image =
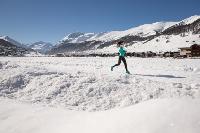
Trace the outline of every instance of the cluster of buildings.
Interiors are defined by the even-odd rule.
[[[195,44],[189,47],[185,47],[179,48],[179,51],[175,52],[169,52],[159,53],[155,53],[150,51],[146,52],[129,52],[128,51],[127,56],[132,57],[140,57],[144,58],[153,57],[166,57],[181,58],[196,57],[200,57],[200,45]],[[54,56],[61,57],[111,57],[118,56],[118,53],[109,54],[103,53],[93,53],[89,54],[81,53],[83,54],[77,53],[69,54],[63,53],[59,53]]]
[[[193,45],[189,47],[183,47],[178,49],[180,50],[175,52],[171,52],[155,53],[150,51],[146,52],[137,52],[127,53],[127,56],[134,57],[141,57],[145,58],[152,57],[166,57],[181,58],[197,57],[200,57],[200,45],[196,44],[193,44]]]

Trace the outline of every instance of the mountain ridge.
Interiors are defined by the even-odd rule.
[[[170,38],[172,38],[176,35],[186,36],[190,35],[193,36],[200,33],[200,17],[199,15],[195,15],[180,21],[176,22],[157,22],[150,24],[146,24],[123,31],[118,31],[104,32],[100,36],[96,37],[95,36],[99,34],[94,34],[93,32],[93,36],[89,37],[89,38],[79,42],[79,37],[81,36],[87,35],[87,33],[81,33],[81,35],[74,38],[74,40],[70,40],[67,38],[70,34],[66,37],[57,45],[50,50],[49,54],[76,52],[86,51],[95,52],[102,52],[109,51],[110,53],[115,49],[114,43],[115,45],[117,41],[121,40],[125,41],[126,45],[131,46],[132,52],[134,50],[132,47],[139,47],[142,45],[147,45],[152,44],[153,47],[154,43],[152,42],[156,37],[158,41],[160,36],[169,36],[165,38],[163,45],[164,44],[168,45],[170,41]],[[183,46],[187,46],[186,42],[180,41],[183,45]],[[197,44],[198,42],[198,36],[195,36],[194,40],[197,40]],[[172,50],[177,50],[178,46],[182,45],[178,45]],[[165,51],[169,49],[168,47],[167,49],[163,49],[162,51]],[[180,38],[178,39],[184,40],[184,38]],[[111,46],[113,48],[109,50],[108,50]],[[159,42],[154,42],[157,43],[161,43]],[[152,51],[156,51],[156,48],[155,50]],[[143,52],[142,49],[141,52]]]

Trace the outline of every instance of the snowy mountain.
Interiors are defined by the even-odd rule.
[[[110,41],[119,39],[126,36],[132,36],[147,37],[151,35],[155,35],[157,32],[161,32],[165,29],[167,29],[167,28],[172,26],[173,25],[177,23],[175,22],[155,22],[157,23],[150,24],[146,24],[133,28],[123,31],[115,31],[109,32],[99,37],[93,38],[93,40],[103,41],[107,42],[105,41]]]
[[[28,50],[26,49],[13,44],[3,39],[0,39],[0,56],[24,56],[27,52],[28,54]]]
[[[193,23],[193,22],[198,20],[199,18],[200,20],[200,16],[199,15],[196,15],[192,16],[183,20],[180,22],[179,23],[179,24],[186,25]]]
[[[0,39],[2,39],[6,41],[10,42],[10,43],[20,47],[27,48],[27,46],[13,39],[8,36],[0,36]]]
[[[80,32],[72,33],[63,38],[61,41],[67,41],[71,43],[80,43],[86,41],[110,41],[115,40],[121,38],[125,36],[137,36],[144,37],[152,35],[154,35],[158,32],[161,32],[172,26],[177,25],[186,25],[190,24],[199,19],[200,19],[200,16],[196,15],[194,16],[192,16],[179,22],[158,22],[150,24],[146,24],[136,27],[123,31],[115,31],[99,33],[95,34],[96,33],[82,33]]]
[[[59,44],[52,48],[49,53],[52,54],[59,53],[80,52],[84,51],[88,52],[113,53],[113,51],[116,51],[116,41],[123,40],[131,51],[130,52],[138,51],[142,52],[149,51],[159,52],[172,50],[173,51],[177,51],[179,47],[183,47],[192,45],[191,42],[200,43],[199,35],[200,33],[200,16],[196,15],[185,19],[178,22],[158,22],[150,24],[146,24],[136,27],[123,31],[115,31],[99,33],[81,33],[79,32],[70,34],[65,37],[61,40]]]
[[[29,44],[29,48],[30,48],[43,54],[44,54],[48,51],[53,47],[53,44],[47,42],[39,41],[40,42],[36,42],[30,45]]]
[[[1,36],[0,39],[0,56],[41,56],[41,54],[40,54],[36,51],[35,51],[27,46],[22,44],[7,36]]]
[[[102,41],[106,42],[109,41],[116,40],[125,36],[137,36],[144,37],[157,34],[155,33],[158,32],[162,32],[163,30],[168,28],[177,23],[178,22],[155,22],[157,23],[149,24],[141,25],[141,26],[133,28],[123,31],[114,31],[108,32],[96,33],[85,33],[77,32],[69,34],[61,40],[61,42],[74,43],[81,43],[85,41]]]

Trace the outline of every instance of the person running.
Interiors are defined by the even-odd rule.
[[[121,61],[123,61],[126,71],[126,73],[130,74],[130,72],[128,70],[126,61],[125,57],[126,53],[126,51],[123,47],[123,43],[125,43],[123,41],[119,41],[117,45],[119,48],[120,46],[119,51],[119,56],[118,63],[111,67],[111,71],[113,71],[113,68],[120,65],[121,63]]]

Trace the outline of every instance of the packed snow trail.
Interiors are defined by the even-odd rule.
[[[73,110],[81,110],[94,111],[105,110],[124,107],[152,99],[165,98],[180,98],[185,97],[196,98],[200,98],[200,60],[196,59],[177,59],[145,58],[127,58],[128,68],[133,75],[126,75],[124,67],[122,63],[121,66],[117,67],[111,73],[110,67],[117,63],[118,57],[106,58],[77,58],[73,57],[69,58],[43,57],[21,57],[17,58],[11,57],[0,57],[0,97],[8,98],[30,103],[35,103],[47,106],[51,106],[64,107]]]

